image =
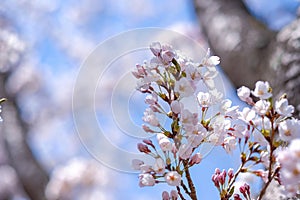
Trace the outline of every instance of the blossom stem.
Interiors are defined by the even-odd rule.
[[[182,163],[184,163],[186,179],[187,179],[188,185],[191,191],[189,195],[190,196],[192,200],[197,200],[196,190],[190,174],[188,166],[188,161],[186,160]]]
[[[181,192],[180,188],[181,187],[177,186],[176,187],[178,194],[182,200],[186,200],[185,199],[182,193]]]
[[[276,148],[276,147],[273,146],[273,142],[275,134],[274,124],[273,121],[273,117],[270,118],[272,129],[270,139],[269,141],[270,149],[269,165],[268,170],[269,168],[268,175],[268,180],[265,184],[260,193],[258,197],[258,200],[261,200],[265,193],[268,187],[277,173],[277,171],[276,169],[272,175],[272,167],[274,158],[273,157],[273,153]]]

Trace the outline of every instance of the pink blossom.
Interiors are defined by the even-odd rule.
[[[139,185],[140,187],[149,186],[154,186],[155,184],[155,180],[153,176],[150,174],[146,173],[144,174],[140,174],[139,177]]]
[[[202,64],[207,66],[208,67],[213,67],[219,64],[220,62],[220,58],[217,56],[210,56],[210,49],[208,48],[206,55],[203,59],[202,62]]]
[[[256,115],[254,110],[251,109],[247,107],[243,108],[242,112],[239,112],[240,117],[238,118],[240,119],[247,123],[248,123],[254,119]]]
[[[231,130],[233,135],[238,138],[243,138],[245,135],[245,131],[247,130],[245,126],[241,124],[239,124],[235,125],[233,128],[229,129]]]
[[[290,105],[288,105],[288,100],[285,98],[284,98],[280,100],[275,102],[275,109],[277,113],[285,117],[290,117],[294,111],[294,106]]]
[[[171,171],[169,172],[164,176],[165,180],[166,181],[168,185],[173,186],[179,186],[181,182],[181,175],[177,173],[179,172],[176,171]]]
[[[288,148],[278,153],[278,160],[280,164],[281,167],[280,172],[280,178],[281,182],[284,186],[286,191],[290,196],[295,195],[298,191],[299,193],[300,183],[300,139],[294,139],[296,140],[292,140]]]
[[[152,93],[152,94],[146,96],[145,103],[149,104],[150,105],[155,105],[157,103],[158,99],[157,94],[156,93]]]
[[[132,168],[135,170],[140,170],[142,164],[143,164],[145,163],[141,160],[137,159],[133,159],[132,162]]]
[[[201,80],[202,77],[199,69],[198,66],[195,66],[195,63],[191,63],[191,61],[186,67],[185,65],[185,70],[186,76],[188,80],[193,82],[196,83]]]
[[[255,90],[253,91],[252,92],[253,95],[261,99],[267,99],[271,97],[272,97],[271,89],[268,82],[259,81],[257,82],[256,82],[255,86]]]
[[[179,93],[180,97],[188,97],[194,94],[194,90],[187,78],[184,77],[182,78],[178,81],[175,82],[175,84],[174,91],[178,93]]]
[[[189,110],[185,109],[181,112],[181,116],[180,121],[182,122],[183,126],[188,125],[194,125],[194,126],[196,125],[198,121],[198,117],[197,113],[191,113]]]
[[[219,64],[220,64],[220,58],[217,56],[210,56],[207,61],[206,64],[209,66],[215,66]]]
[[[284,140],[285,141],[289,141],[293,139],[299,138],[300,136],[300,121],[296,119],[292,118],[293,119],[287,119],[282,122],[280,122],[278,128],[280,139]]]
[[[223,146],[226,152],[228,153],[232,153],[232,152],[236,147],[236,141],[235,137],[231,136],[227,137],[224,139],[224,141]]]
[[[182,103],[178,101],[172,101],[171,106],[172,113],[173,112],[176,114],[180,113],[183,109],[183,107],[184,107]]]
[[[192,146],[191,147],[195,148],[196,147],[197,147],[202,143],[204,138],[203,135],[190,135],[188,138],[188,144]]]
[[[262,146],[268,146],[268,142],[262,134],[262,133],[256,130],[256,131],[253,132],[253,137],[255,142],[256,142]]]
[[[178,153],[179,157],[184,160],[188,159],[191,155],[192,153],[192,149],[191,145],[187,144],[181,144],[179,148]]]
[[[243,101],[248,102],[250,97],[250,89],[247,87],[243,86],[238,89],[237,90],[237,94],[239,98]]]
[[[212,90],[213,89],[215,88],[214,78],[218,75],[218,71],[214,70],[210,70],[208,71],[207,71],[201,74],[201,78],[202,80],[208,88]]]
[[[162,51],[161,44],[158,42],[154,42],[150,45],[150,49],[155,56],[160,56],[160,55]]]
[[[154,112],[149,108],[147,108],[144,113],[144,115],[143,120],[153,126],[158,126],[160,125],[158,120]]]
[[[160,157],[158,157],[157,159],[156,157],[155,165],[154,163],[153,169],[156,173],[163,174],[165,171],[165,164],[164,160]]]
[[[270,107],[270,102],[264,100],[260,100],[256,102],[253,108],[256,112],[256,113],[260,115],[264,115],[269,111]]]
[[[168,138],[166,137],[163,138],[158,141],[158,142],[162,151],[166,152],[167,151],[171,151],[172,149],[172,144]]]
[[[239,106],[230,106],[232,105],[232,101],[228,99],[226,99],[221,102],[220,110],[222,115],[223,114],[224,115],[232,118],[235,119],[238,117],[238,110]]]
[[[199,92],[197,96],[198,102],[201,107],[206,107],[204,108],[211,106],[212,104],[211,100],[211,96],[210,93],[207,93]]]
[[[153,171],[151,166],[146,164],[142,164],[141,166],[140,164],[140,169],[141,173],[148,173],[152,171]]]

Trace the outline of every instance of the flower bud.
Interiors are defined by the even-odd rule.
[[[147,145],[140,143],[138,143],[137,146],[139,151],[143,153],[147,153],[145,154],[151,153],[151,152],[148,147]]]

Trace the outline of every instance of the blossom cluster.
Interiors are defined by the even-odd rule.
[[[142,126],[145,132],[155,134],[157,140],[153,141],[148,139],[138,144],[138,150],[154,158],[154,164],[148,164],[136,159],[132,161],[133,169],[140,170],[139,181],[140,186],[153,186],[159,183],[166,183],[171,186],[175,186],[179,197],[184,199],[185,194],[192,199],[197,199],[196,190],[189,172],[189,168],[201,162],[203,156],[198,150],[202,144],[207,143],[224,148],[225,152],[230,154],[239,147],[241,161],[240,166],[234,173],[232,169],[221,172],[217,169],[212,179],[220,194],[220,199],[228,199],[232,197],[236,199],[241,199],[239,194],[234,194],[234,183],[240,173],[250,173],[260,177],[265,183],[258,198],[261,199],[271,181],[276,180],[287,187],[292,188],[287,184],[296,183],[289,176],[286,165],[282,164],[286,156],[277,157],[286,145],[300,136],[300,121],[292,117],[295,108],[289,104],[285,95],[273,101],[272,89],[268,82],[258,81],[253,91],[244,86],[237,90],[237,94],[241,100],[249,105],[242,109],[237,106],[233,106],[231,100],[223,98],[223,94],[216,89],[215,78],[219,75],[216,66],[221,62],[218,56],[210,56],[209,50],[199,63],[195,62],[178,51],[174,50],[170,45],[165,45],[155,42],[149,46],[154,56],[149,63],[145,61],[142,65],[137,64],[133,75],[138,79],[137,90],[146,94],[145,103],[149,106],[144,113],[143,120],[146,124]],[[190,110],[184,102],[185,98],[196,99],[199,110]],[[239,189],[242,197],[250,199],[250,186],[245,185]],[[158,115],[163,115],[169,120],[166,124],[159,120]],[[167,197],[167,192],[163,192],[163,199],[173,199],[173,197]],[[290,189],[296,193],[299,189],[299,182],[297,188]],[[298,174],[299,168],[291,172]],[[218,108],[216,112],[213,108]]]

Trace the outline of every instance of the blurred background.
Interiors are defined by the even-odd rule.
[[[296,0],[248,0],[242,1],[234,0],[229,3],[225,0],[207,1],[178,0],[170,1],[146,0],[117,1],[99,0],[68,0],[64,1],[52,0],[39,1],[35,0],[2,0],[0,4],[0,98],[4,97],[8,99],[2,106],[2,121],[0,127],[0,199],[26,200],[61,199],[113,199],[160,199],[162,190],[170,191],[172,189],[162,184],[154,187],[138,188],[138,174],[119,171],[104,165],[93,158],[81,142],[74,124],[72,110],[72,92],[81,65],[87,57],[98,45],[115,35],[135,28],[158,27],[173,30],[188,36],[201,44],[205,48],[210,45],[215,54],[220,56],[222,65],[224,51],[224,77],[226,96],[234,99],[236,104],[241,104],[234,95],[234,87],[240,86],[240,79],[246,78],[235,74],[239,70],[226,67],[235,62],[227,56],[229,52],[241,52],[238,46],[243,44],[243,38],[238,35],[243,33],[246,16],[251,16],[257,25],[249,27],[246,35],[255,29],[263,29],[264,33],[254,32],[246,44],[257,44],[254,49],[259,49],[259,53],[248,55],[252,60],[243,65],[237,62],[241,66],[255,63],[259,56],[264,56],[269,46],[292,51],[300,50],[300,45],[289,49],[279,45],[292,38],[299,39],[299,21],[290,29],[285,27],[297,20],[297,12],[300,2]],[[238,161],[227,155],[221,149],[215,148],[204,161],[191,172],[195,174],[195,183],[198,187],[199,199],[218,199],[218,194],[210,180],[211,175],[216,167],[227,169],[238,165]],[[135,146],[140,140],[116,130],[110,139],[116,141],[116,144],[136,153]],[[141,117],[145,107],[142,102],[137,106],[132,106],[132,111],[137,124],[142,124]],[[115,80],[109,77],[104,83],[106,90],[111,90]],[[101,123],[108,130],[112,128],[113,118]],[[228,13],[234,15],[235,11],[242,14],[236,19],[227,17]],[[259,75],[248,78],[252,88]],[[212,31],[223,37],[222,41],[211,37]],[[139,55],[135,62],[142,62],[148,56]],[[105,105],[109,102],[100,99],[96,104]],[[236,34],[227,35],[224,29],[228,29]],[[121,66],[131,71],[134,65]],[[289,72],[298,77],[296,70]],[[293,58],[298,64],[299,57]],[[263,35],[263,40],[256,41]],[[225,43],[227,47],[218,46]],[[115,158],[119,155],[109,155]],[[225,74],[229,75],[230,82]],[[216,27],[212,21],[216,21]]]

